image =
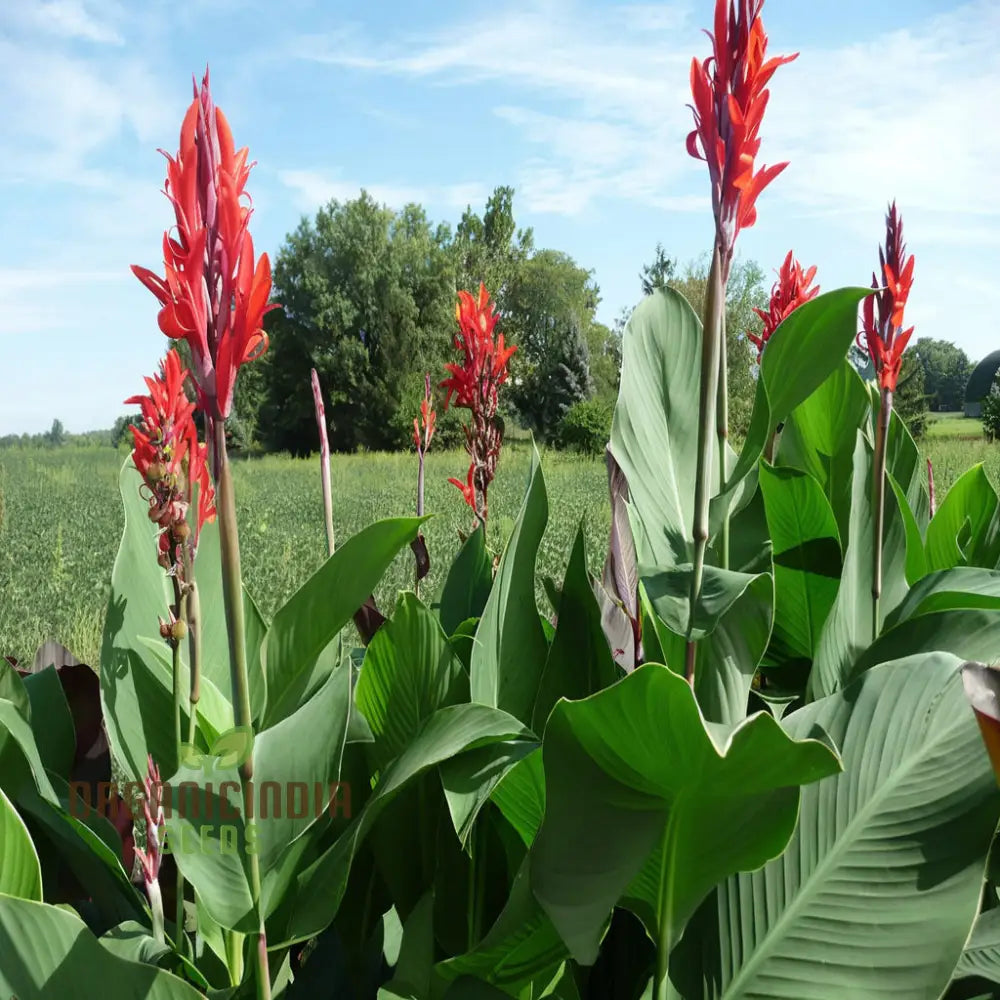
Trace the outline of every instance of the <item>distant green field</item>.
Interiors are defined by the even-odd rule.
[[[110,575],[123,524],[117,482],[124,455],[107,448],[0,449],[0,653],[28,659],[45,639],[58,639],[80,657],[93,662],[97,656]],[[235,473],[246,583],[268,618],[321,563],[326,552],[317,461],[273,456],[238,462]],[[603,560],[610,516],[604,463],[546,450],[541,456],[551,512],[539,556],[539,572],[560,580],[577,525],[584,523],[591,569],[598,570]],[[340,543],[375,519],[415,512],[416,460],[412,454],[333,456],[332,469],[335,533]],[[470,517],[448,476],[464,477],[466,462],[463,452],[432,452],[427,468],[427,510],[435,515],[425,530],[432,563],[430,578],[422,584],[425,593],[438,589],[459,543],[457,532],[470,526]],[[983,439],[980,422],[951,414],[935,414],[921,449],[933,462],[938,502],[959,475],[980,462],[995,485],[1000,484],[1000,447]],[[490,544],[499,548],[520,506],[530,464],[530,443],[513,439],[506,447],[490,498]],[[399,556],[376,595],[382,607],[390,606],[397,591],[412,586],[412,557],[408,550]],[[549,608],[540,589],[539,607]]]
[[[940,412],[930,414],[927,429],[927,436],[935,438],[948,438],[983,439],[983,425],[980,419],[967,417],[961,412]]]
[[[56,638],[82,659],[96,662],[112,566],[124,523],[117,479],[125,454],[106,448],[0,449],[0,654],[28,659],[45,639]],[[268,618],[322,563],[326,553],[318,461],[273,456],[236,463],[235,476],[245,582]],[[577,526],[583,521],[588,542],[588,560],[595,570],[602,564],[610,520],[605,463],[543,451],[543,469],[549,500],[549,521],[539,554],[539,573],[561,578]],[[416,456],[411,454],[332,456],[332,483],[335,535],[339,544],[377,518],[415,514]],[[426,511],[434,515],[424,531],[431,559],[431,574],[421,585],[422,591],[434,593],[459,546],[458,530],[471,528],[471,514],[448,477],[466,478],[467,460],[463,452],[431,452],[427,459]],[[513,440],[506,447],[489,498],[489,542],[499,548],[522,501],[530,465],[530,444]],[[381,607],[391,606],[398,590],[413,586],[413,558],[408,549],[398,557],[377,594]]]

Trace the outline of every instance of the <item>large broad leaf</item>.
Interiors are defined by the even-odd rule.
[[[882,586],[878,620],[874,621],[872,590],[873,575],[874,517],[871,490],[874,461],[872,453],[861,431],[856,432],[849,539],[844,557],[843,574],[835,602],[824,626],[809,679],[808,691],[813,699],[840,690],[849,679],[855,660],[871,643],[880,630],[885,616],[902,598],[906,591],[906,533],[893,490],[886,487],[884,499]]]
[[[684,998],[822,1000],[840,996],[882,1000],[936,1000],[947,985],[975,917],[988,850],[1000,810],[1000,795],[958,672],[958,658],[934,652],[872,670],[847,689],[793,713],[782,724],[791,737],[800,738],[820,725],[841,749],[845,769],[837,777],[803,788],[798,826],[784,854],[758,871],[727,878],[691,925],[672,966],[673,976]]]
[[[153,966],[125,960],[105,949],[76,915],[63,909],[0,894],[0,995],[27,1000],[39,998],[101,998],[105,1000],[201,1000],[203,994],[180,979]]]
[[[275,615],[265,640],[262,658],[268,693],[265,727],[273,725],[292,714],[327,677],[316,675],[313,669],[317,660],[374,590],[397,553],[413,540],[425,518],[393,518],[376,522],[353,536],[330,557]]]
[[[0,852],[0,894],[42,901],[41,870],[38,857],[26,826],[7,796],[0,789],[0,842],[3,846]]]
[[[449,636],[453,635],[461,624],[471,618],[479,618],[486,604],[492,584],[492,570],[490,558],[485,546],[485,527],[479,526],[464,542],[449,571],[436,604],[442,627]]]
[[[806,399],[791,412],[781,433],[778,450],[779,465],[790,466],[808,473],[819,483],[836,517],[842,547],[846,547],[849,539],[853,471],[857,429],[866,425],[871,419],[871,399],[863,381],[850,363],[843,359],[830,376]]]
[[[535,599],[535,565],[539,546],[548,517],[548,502],[538,454],[534,449],[528,487],[517,521],[500,562],[495,581],[478,627],[470,665],[470,686],[472,701],[500,709],[526,722],[530,720],[547,654],[547,646]]]
[[[410,781],[430,768],[462,752],[492,742],[526,737],[530,734],[521,723],[506,713],[486,706],[473,704],[446,707],[435,713],[397,759],[382,774],[371,796],[345,833],[298,877],[291,915],[284,924],[282,940],[269,931],[269,940],[273,945],[306,939],[326,927],[336,913],[344,893],[355,853],[374,822],[385,808]]]
[[[968,567],[957,567],[952,569],[928,574],[911,587],[905,597],[884,620],[885,627],[889,628],[914,617],[939,611],[967,608],[1000,609],[1000,571]]]
[[[171,808],[164,802],[167,847],[184,877],[195,889],[201,902],[214,920],[224,928],[248,932],[257,930],[259,923],[253,904],[247,867],[248,851],[256,850],[256,826],[244,821],[244,803],[239,773],[236,768],[209,767],[205,771],[183,766],[168,782],[172,792]]]
[[[734,728],[706,726],[689,685],[663,665],[646,664],[613,687],[581,702],[560,702],[549,718],[543,751],[546,791],[545,815],[531,850],[531,881],[533,890],[573,955],[585,965],[594,962],[602,930],[614,906],[623,899],[643,920],[651,936],[666,950],[676,942],[687,920],[714,885],[732,872],[756,867],[781,853],[795,825],[800,785],[836,772],[839,761],[826,745],[812,738],[793,743],[770,714],[757,714]]]
[[[832,509],[818,482],[809,474],[796,470],[763,465],[758,473],[772,539],[775,588],[774,640],[786,654],[812,659],[818,642],[821,630],[836,597],[842,569],[842,557],[836,520]]]
[[[971,935],[963,950],[955,972],[955,978],[977,976],[995,983],[1000,983],[1000,910],[996,908],[979,914]]]
[[[24,679],[24,685],[30,700],[32,729],[41,759],[47,769],[65,778],[69,777],[76,751],[76,737],[72,715],[55,667],[50,666],[43,670],[27,675]]]
[[[691,538],[697,453],[702,337],[701,323],[683,296],[672,289],[661,289],[644,299],[632,313],[623,336],[622,379],[611,433],[611,451],[626,478],[640,533],[635,539],[640,559],[663,568],[691,562]]]
[[[255,787],[263,805],[270,799],[269,788],[277,791],[278,809],[258,809],[256,817],[256,846],[264,872],[272,868],[283,851],[328,813],[332,802],[334,813],[339,808],[341,767],[351,711],[351,668],[346,660],[331,675],[322,687],[294,713],[263,732],[254,741],[253,754]]]
[[[394,613],[373,638],[367,649],[356,688],[356,702],[367,721],[374,737],[373,753],[376,767],[381,768],[401,753],[431,715],[440,707],[468,700],[468,679],[438,620],[411,591],[401,594]]]
[[[997,495],[989,481],[981,464],[977,464],[961,476],[948,491],[943,501],[927,527],[926,546],[928,569],[932,571],[964,565],[997,568],[1000,561],[1000,537],[996,532],[995,524],[998,507]]]
[[[762,355],[760,372],[749,429],[735,469],[730,474],[724,493],[729,494],[755,467],[775,429],[802,403],[810,397],[843,364],[846,353],[856,336],[858,304],[873,290],[847,287],[825,293],[795,309],[773,332]]]
[[[581,525],[577,531],[559,598],[556,633],[549,650],[534,709],[532,726],[536,732],[541,733],[551,709],[560,698],[579,699],[594,693],[615,682],[621,675],[608,646],[602,625],[601,612],[587,575],[584,533]]]
[[[19,706],[20,698],[16,702],[0,696],[0,733],[4,733],[16,745],[28,767],[40,794],[52,804],[58,805],[59,801],[43,763],[29,723]],[[4,773],[0,773],[0,787],[4,787],[12,794],[16,794],[23,779],[23,766],[17,758],[9,758],[17,762],[11,765],[12,780],[8,782],[5,769]]]
[[[695,691],[701,709],[707,721],[734,724],[745,718],[752,679],[768,645],[771,632],[774,603],[774,580],[769,574],[749,575],[749,583],[717,621],[713,630],[696,644]],[[649,607],[643,634],[648,657],[654,656],[653,639],[657,640],[663,660],[677,673],[683,673],[686,641],[683,635],[667,628]],[[733,574],[742,578],[748,574]],[[721,575],[726,571],[716,570]]]
[[[911,586],[927,574],[928,568],[923,535],[917,519],[903,489],[891,473],[887,471],[886,479],[895,496],[898,509],[902,519],[905,533],[905,549],[906,553],[905,570],[906,581]]]

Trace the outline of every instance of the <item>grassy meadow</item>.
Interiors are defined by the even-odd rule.
[[[45,639],[57,639],[83,660],[96,662],[111,571],[123,524],[117,478],[126,450],[70,447],[0,450],[0,654],[27,660]],[[235,471],[245,581],[268,618],[322,562],[325,552],[318,460],[271,456],[238,462]],[[583,522],[591,568],[598,571],[603,559],[610,516],[604,463],[547,450],[541,454],[551,514],[540,552],[540,573],[560,581],[577,526]],[[335,536],[341,542],[377,518],[411,514],[415,509],[416,459],[413,454],[334,455],[332,469]],[[465,478],[466,460],[462,452],[432,452],[427,463],[426,510],[435,515],[424,530],[433,567],[421,590],[435,593],[458,546],[458,530],[470,528],[471,519],[449,477]],[[1000,446],[985,442],[980,421],[953,414],[932,414],[922,451],[933,461],[938,502],[959,475],[980,461],[995,485],[1000,485]],[[530,464],[530,445],[521,439],[507,443],[490,496],[490,545],[501,546],[520,505]],[[412,586],[413,560],[408,549],[398,557],[376,596],[384,610],[391,606],[397,591]],[[539,592],[540,607],[548,607],[544,595]]]

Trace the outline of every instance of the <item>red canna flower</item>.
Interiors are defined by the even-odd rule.
[[[474,483],[475,465],[474,463],[469,466],[466,483],[454,477],[449,478],[448,482],[456,486],[461,492],[465,501],[474,512],[478,513],[476,497],[476,488]]]
[[[508,378],[508,362],[517,347],[505,345],[503,333],[493,337],[498,318],[485,286],[481,283],[477,298],[465,290],[460,291],[455,315],[460,328],[454,339],[454,346],[465,354],[461,364],[448,363],[444,366],[452,376],[440,384],[448,390],[445,401],[446,409],[454,394],[456,406],[467,408],[471,411],[471,423],[464,426],[466,449],[471,461],[467,485],[452,479],[462,490],[466,500],[475,511],[478,519],[484,522],[487,514],[487,490],[495,475],[503,435],[502,426],[497,420],[498,389]]]
[[[760,15],[764,0],[716,0],[714,34],[706,32],[712,41],[713,54],[702,62],[693,58],[690,73],[695,128],[687,137],[688,154],[708,162],[718,243],[722,255],[724,279],[728,276],[735,240],[740,230],[752,226],[756,220],[755,201],[766,186],[787,166],[787,161],[754,171],[754,163],[760,148],[759,128],[770,96],[766,86],[777,67],[796,59],[797,54],[765,60],[767,41]]]
[[[431,404],[431,397],[430,374],[425,373],[425,394],[420,406],[420,417],[413,420],[414,428],[413,437],[418,454],[426,455],[435,431],[436,414]]]
[[[160,375],[144,379],[150,395],[129,397],[124,403],[140,405],[143,419],[140,426],[131,428],[134,444],[132,459],[149,492],[150,518],[163,529],[159,542],[160,563],[168,570],[175,569],[182,563],[176,548],[189,539],[187,513],[197,487],[197,516],[193,544],[196,548],[202,526],[215,518],[214,493],[208,468],[206,444],[199,442],[193,416],[195,405],[186,396],[184,387],[189,375],[176,350],[171,348],[162,363]]]
[[[165,278],[135,264],[131,270],[160,301],[159,327],[169,337],[188,341],[193,359],[193,374],[199,407],[212,419],[224,420],[230,413],[236,376],[242,364],[263,354],[269,342],[261,324],[265,313],[276,306],[267,304],[272,285],[268,255],[262,254],[256,264],[248,224],[252,209],[242,201],[252,164],[247,164],[248,149],[235,150],[231,131],[223,112],[213,105],[207,69],[200,90],[195,83],[194,98],[184,118],[176,158],[163,151],[169,163],[164,192],[174,206],[177,227],[163,238]]]
[[[140,861],[147,890],[157,881],[162,859],[161,849],[165,822],[162,800],[162,785],[158,768],[151,755],[148,755],[147,775],[143,783],[144,791],[142,803],[143,812],[146,823],[146,849],[135,847],[135,854]]]
[[[877,275],[873,274],[872,287],[879,290],[865,300],[863,308],[863,331],[868,353],[873,362],[881,388],[891,392],[895,391],[902,363],[902,356],[914,328],[902,330],[904,309],[912,286],[914,266],[914,256],[906,256],[902,222],[893,201],[886,215],[886,238],[884,251],[880,246],[879,255],[883,279],[880,283]],[[861,333],[857,340],[861,347]]]
[[[789,251],[778,273],[778,281],[773,285],[768,309],[764,310],[754,307],[754,312],[763,320],[764,326],[759,337],[751,333],[747,334],[748,338],[757,348],[757,360],[759,364],[765,346],[773,333],[784,319],[801,305],[817,296],[820,290],[819,286],[810,287],[817,270],[815,266],[804,272],[801,264],[793,258],[793,252]]]

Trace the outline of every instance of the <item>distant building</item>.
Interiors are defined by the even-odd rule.
[[[981,407],[982,401],[989,393],[1000,365],[1000,350],[993,352],[980,361],[971,374],[967,383],[964,410],[966,417],[979,417],[981,413]]]

